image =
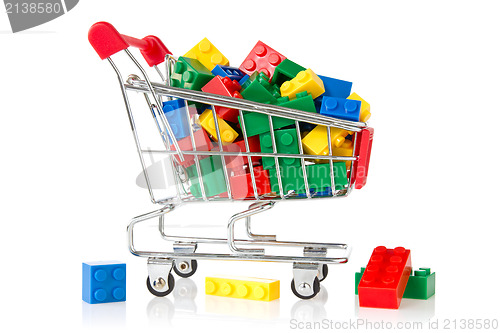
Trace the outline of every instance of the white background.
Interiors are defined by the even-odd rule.
[[[363,1],[337,2],[207,1],[119,1],[81,1],[71,12],[51,22],[22,33],[11,34],[6,14],[0,14],[1,62],[1,217],[0,331],[38,331],[44,327],[53,332],[85,329],[160,330],[172,325],[177,329],[288,330],[290,318],[317,320],[325,318],[338,321],[356,319],[424,322],[449,319],[498,319],[498,178],[498,144],[500,57],[498,7],[496,1]],[[259,38],[292,60],[321,74],[354,82],[353,90],[371,103],[375,133],[370,172],[366,188],[354,192],[346,199],[280,204],[256,223],[256,232],[278,233],[278,239],[351,243],[354,249],[349,264],[330,267],[330,277],[322,284],[324,292],[314,301],[299,301],[290,292],[291,264],[223,262],[200,262],[198,273],[187,283],[198,287],[195,299],[173,295],[157,300],[145,288],[146,260],[131,256],[126,247],[126,227],[131,217],[153,210],[146,191],[134,185],[140,167],[115,75],[107,62],[101,61],[87,41],[87,32],[92,23],[103,20],[111,22],[119,31],[139,38],[152,33],[160,37],[175,55],[182,55],[206,35],[237,67]],[[354,272],[366,264],[374,246],[404,246],[411,249],[414,267],[430,267],[437,272],[437,295],[427,302],[404,300],[399,311],[359,309],[354,294]],[[81,261],[118,259],[128,263],[127,301],[123,304],[88,306],[81,301]],[[203,277],[220,273],[281,279],[281,299],[273,304],[205,298]],[[245,207],[240,204],[187,205],[172,213],[169,222],[180,226],[207,225],[207,233],[224,237],[227,218]],[[156,230],[152,227],[144,231],[156,240]]]

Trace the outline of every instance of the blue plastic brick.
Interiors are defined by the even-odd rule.
[[[249,75],[245,75],[244,77],[239,80],[239,83],[241,86],[248,80],[250,76]]]
[[[188,117],[186,112],[185,103],[183,99],[174,100],[163,102],[163,111],[172,130],[176,139],[179,140],[190,135],[189,126],[190,126]]]
[[[211,71],[213,75],[224,77],[228,77],[232,80],[236,80],[238,81],[242,79],[245,75],[247,75],[237,68],[234,67],[217,65]]]
[[[347,98],[351,94],[352,82],[350,82],[324,76],[318,75],[323,82],[325,90],[324,96],[336,97],[343,98]]]
[[[359,121],[361,105],[361,102],[356,100],[350,100],[342,98],[324,96],[322,102],[320,113],[321,115],[333,117],[340,119],[348,120],[353,121]]]
[[[82,263],[82,299],[86,302],[90,304],[117,302],[121,302],[126,300],[126,264],[118,261],[99,261],[97,262],[92,262]]]

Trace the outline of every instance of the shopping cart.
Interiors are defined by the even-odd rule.
[[[148,258],[148,270],[147,287],[155,296],[166,296],[173,290],[175,281],[171,272],[172,268],[180,277],[188,277],[194,274],[197,268],[197,260],[203,259],[293,263],[293,276],[291,287],[295,295],[303,299],[313,298],[320,290],[319,282],[326,278],[329,264],[340,264],[348,262],[350,247],[346,244],[278,241],[275,235],[259,235],[252,232],[251,217],[272,208],[279,201],[346,197],[353,188],[359,189],[365,185],[368,170],[373,132],[365,123],[341,120],[312,113],[230,97],[222,96],[169,86],[170,76],[177,60],[155,35],[137,39],[120,34],[110,23],[100,22],[93,25],[89,32],[89,40],[101,59],[107,59],[117,74],[121,90],[143,170],[143,174],[152,202],[163,207],[152,212],[133,218],[128,227],[128,241],[130,252],[136,256]],[[252,202],[248,209],[232,216],[227,225],[227,238],[190,237],[167,234],[165,228],[165,215],[184,203],[226,201],[245,200]],[[299,142],[299,154],[278,154],[273,125],[273,117],[292,119],[300,141],[300,128],[307,125],[322,125],[327,127],[328,155],[307,155]],[[162,142],[161,149],[145,149],[141,144],[129,95],[130,91],[144,95],[146,102],[142,115],[147,113],[158,132]],[[215,110],[216,106],[239,110],[244,146],[243,151],[231,151],[222,144],[221,133]],[[246,134],[243,112],[267,115],[272,143],[272,152],[253,152],[249,147],[249,139]],[[134,244],[134,230],[137,224],[157,218],[159,232],[164,241],[173,242],[173,250],[168,252],[138,250]],[[186,116],[189,121],[190,148],[182,149],[162,108],[163,102],[181,98],[185,103]],[[199,129],[197,112],[192,112],[193,103],[210,106],[216,133],[214,140],[215,149],[198,150],[194,133]],[[166,179],[173,179],[175,192],[159,199],[146,161],[151,154],[161,154],[167,160]],[[220,159],[224,177],[222,181],[225,192],[217,195],[208,195],[199,162],[208,157]],[[247,161],[245,173],[251,179],[249,194],[243,197],[234,195],[235,188],[231,186],[232,172],[227,166],[227,160],[242,157]],[[274,159],[277,185],[270,193],[259,193],[255,162],[263,158]],[[328,191],[320,193],[309,187],[307,172],[310,161],[322,162],[329,166]],[[282,158],[299,159],[303,186],[300,191],[296,189],[287,190],[282,178],[285,169],[281,167]],[[332,154],[331,127],[351,132],[354,150],[351,156],[336,156]],[[130,75],[125,80],[111,56],[122,50],[142,75]],[[334,162],[349,162],[348,183],[341,189],[335,187]],[[146,71],[128,49],[130,46],[138,48],[150,67],[154,68],[161,79],[162,84],[151,81]],[[270,247],[303,250],[295,255],[266,255]],[[203,244],[214,244],[225,247],[220,253],[198,252],[198,246]],[[245,220],[246,239],[235,239],[235,223],[241,220]],[[188,178],[184,162],[189,159],[198,176]],[[198,184],[199,194],[193,195],[193,183]],[[157,66],[164,63],[165,73]]]

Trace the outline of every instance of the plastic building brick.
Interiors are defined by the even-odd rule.
[[[239,80],[240,85],[242,85],[243,87],[243,85],[250,77],[247,73],[244,77]]]
[[[277,86],[269,84],[269,77],[262,73],[256,73],[258,72],[252,74],[248,80],[244,83],[242,87],[241,94],[244,99],[251,100],[256,102],[265,103],[271,103],[273,104],[277,102],[277,98],[281,97],[279,88]]]
[[[364,122],[368,121],[371,116],[370,109],[370,104],[368,103],[357,94],[353,92],[352,94],[347,97],[347,99],[361,101],[361,110],[359,120],[363,122]]]
[[[353,143],[350,139],[346,139],[343,144],[339,147],[336,147],[332,145],[332,155],[335,156],[339,156],[352,157],[353,155]],[[328,163],[328,160],[321,159],[317,159],[313,161],[319,164],[324,163]],[[351,166],[352,161],[345,161],[345,162],[346,167],[349,171]]]
[[[221,65],[225,66],[229,65],[229,60],[206,38],[201,41],[183,56],[199,60],[204,66],[211,70],[217,65]]]
[[[435,294],[435,272],[431,273],[430,268],[421,268],[413,272],[413,275],[410,276],[402,298],[419,299],[425,300],[431,297]],[[360,271],[355,273],[355,294],[358,295],[358,286],[365,269],[363,266]]]
[[[318,75],[319,78],[323,81],[324,85],[325,91],[324,95],[326,96],[343,98],[347,98],[351,94],[352,82],[350,82],[324,76]]]
[[[117,302],[126,301],[126,264],[118,261],[99,261],[97,262],[86,262],[82,263],[82,299],[86,302],[91,304]]]
[[[294,98],[297,93],[304,91],[306,91],[311,94],[313,98],[316,98],[324,93],[325,89],[322,81],[311,69],[307,69],[307,70],[299,72],[292,80],[284,82],[280,87],[281,95],[283,96],[287,96],[291,99]]]
[[[170,126],[176,139],[179,140],[186,137],[190,135],[189,129],[190,125],[187,113],[186,114],[185,101],[182,99],[174,100],[163,102],[163,111]]]
[[[251,175],[250,173],[236,175],[231,177],[230,181],[231,188],[233,199],[255,198]],[[264,170],[262,166],[253,168],[257,193],[258,196],[271,192],[271,188],[268,170]]]
[[[209,151],[212,149],[213,145],[209,138],[204,130],[200,129],[192,133],[195,143],[195,147],[197,151]],[[192,142],[190,135],[178,141],[178,145],[182,151],[193,151],[193,147]],[[184,162],[181,162],[177,154],[174,155],[179,164],[185,167],[189,166],[193,164],[195,159],[194,155],[184,154]],[[171,150],[175,151],[175,146],[171,144]]]
[[[302,139],[303,148],[305,153],[311,155],[329,155],[327,127],[319,125],[311,131]],[[348,131],[338,128],[330,127],[331,142],[332,152],[334,147],[341,147],[344,142],[347,135],[350,134]]]
[[[206,84],[214,77],[210,71],[200,62],[198,60],[184,57],[179,57],[179,58],[174,67],[174,71],[171,75],[171,86],[176,87],[194,90],[199,90]]]
[[[248,137],[252,136],[262,134],[270,131],[269,120],[267,115],[255,112],[243,112],[243,116],[245,123],[245,129]],[[280,106],[296,109],[309,112],[315,112],[314,102],[311,95],[306,92],[298,93],[295,99],[291,100],[287,97],[282,97],[278,98],[276,104]],[[294,124],[295,121],[287,118],[276,117],[272,117],[273,125],[273,129],[279,129]]]
[[[366,128],[361,131],[357,133],[356,147],[355,147],[358,158],[353,165],[353,174],[351,178],[351,185],[355,182],[355,189],[361,189],[366,183],[368,174],[371,152],[373,140],[374,128]]]
[[[237,98],[243,98],[239,92],[241,88],[240,84],[236,80],[232,80],[228,77],[216,76],[203,87],[201,89],[202,91],[219,95],[232,97]],[[223,119],[229,121],[234,122],[238,121],[239,110],[220,106],[215,106],[215,110],[217,115]]]
[[[297,137],[297,132],[295,128],[289,129],[275,130],[274,133],[277,153],[286,154],[295,154],[299,155],[299,143]],[[266,153],[273,153],[273,146],[271,133],[265,133],[260,135],[260,140],[261,152]],[[291,166],[299,166],[301,160],[298,158],[286,158],[280,157],[279,160],[280,165]],[[264,169],[275,168],[275,157],[263,157],[262,162]]]
[[[237,169],[243,169],[244,165],[248,164],[248,158],[245,156],[226,156],[225,159],[227,168],[233,171],[240,171]],[[247,152],[244,139],[231,144],[227,144],[223,146],[223,151],[234,152]],[[247,141],[249,146],[249,152],[260,152],[260,145],[259,136],[253,136],[251,137],[247,137]],[[261,157],[252,157],[251,159],[253,165],[259,163]]]
[[[227,190],[221,157],[214,155],[200,160],[199,162],[203,183],[206,196],[209,197],[222,194],[227,192]],[[192,165],[185,169],[191,181],[190,191],[192,195],[198,198],[202,198],[202,193],[197,172],[196,165]]]
[[[280,298],[280,281],[276,280],[256,278],[237,278],[233,277],[229,278],[215,277],[206,277],[205,282],[205,290],[207,295],[221,296],[242,299],[264,301],[272,301]]]
[[[247,74],[243,73],[240,69],[234,67],[226,66],[216,65],[211,71],[213,75],[225,77],[231,78],[229,79],[234,80],[240,81]]]
[[[290,80],[294,78],[299,72],[306,70],[307,69],[303,67],[288,59],[284,59],[275,69],[275,71],[271,83],[280,86],[285,82]]]
[[[411,260],[410,251],[402,247],[397,247],[394,249],[388,249],[382,246],[375,248],[358,286],[359,302],[360,307],[370,307],[395,309],[399,308],[411,271]]]
[[[217,141],[217,133],[214,119],[213,118],[213,114],[211,109],[206,109],[203,113],[199,118],[200,123],[203,128],[209,133],[213,140]],[[222,142],[230,143],[234,141],[238,137],[238,133],[221,118],[217,115],[218,126],[219,124],[219,130]]]
[[[330,169],[330,164],[315,164],[313,165],[307,165],[306,168],[308,182],[309,188],[320,192],[324,191],[329,188],[331,189],[332,187]],[[344,163],[340,162],[333,162],[333,170],[335,186],[335,190],[342,190],[348,185],[347,172],[346,168]]]
[[[412,276],[410,276],[404,293],[403,298],[420,299],[425,300],[429,298],[435,294],[435,281],[436,277],[435,272],[431,272],[431,268],[421,268],[414,271]]]
[[[243,62],[239,68],[244,72],[249,75],[250,75],[256,71],[265,73],[267,77],[272,78],[276,67],[283,61],[286,57],[282,55],[264,43],[259,40],[252,50]]]
[[[320,114],[340,119],[348,120],[353,121],[359,121],[360,116],[361,102],[359,101],[352,100],[334,97],[323,96],[322,100],[322,104]]]
[[[291,99],[288,97],[282,97],[278,98],[276,105],[280,106],[314,113],[316,112],[314,101],[312,95],[305,91],[296,94],[296,99]]]
[[[311,193],[322,193],[322,196],[331,192],[332,182],[331,184],[330,164],[314,164],[305,166],[306,170],[308,183]],[[302,166],[284,166],[280,165],[280,173],[283,189],[285,194],[292,190],[298,195],[305,193],[305,184],[303,174]],[[336,162],[333,165],[333,170],[335,186],[336,190],[344,189],[348,183],[347,176],[347,172],[344,163]],[[276,169],[270,169],[269,174],[271,182],[271,190],[279,194],[279,186]]]

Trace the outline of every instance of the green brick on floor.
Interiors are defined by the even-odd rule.
[[[297,132],[295,128],[289,129],[275,130],[274,133],[277,153],[286,154],[300,154],[299,147],[299,142],[297,136]],[[266,153],[273,153],[272,137],[270,132],[259,135],[261,152]],[[287,166],[299,166],[301,162],[300,158],[284,158],[280,157],[279,160],[280,165]],[[262,162],[264,169],[270,169],[275,167],[275,158],[271,157],[263,157]]]
[[[227,190],[221,157],[219,156],[212,156],[199,160],[206,197],[210,197],[226,192]],[[186,168],[188,176],[191,181],[191,185],[190,190],[193,196],[200,199],[202,196],[201,188],[199,183],[199,179],[195,164]]]
[[[307,69],[298,64],[288,59],[284,59],[277,67],[276,66],[271,83],[280,86],[285,82],[290,80],[294,78],[299,72],[306,70]]]
[[[426,300],[435,294],[435,272],[431,273],[431,268],[421,268],[418,270],[414,271],[412,275],[410,275],[403,297],[404,298],[415,299],[419,299]],[[355,273],[355,294],[358,295],[358,286],[365,269],[363,266],[360,271]]]
[[[267,115],[255,112],[243,112],[243,116],[245,123],[245,129],[248,137],[265,133],[270,131],[269,120]],[[315,105],[311,95],[306,92],[302,92],[297,94],[296,98],[291,100],[287,97],[281,97],[277,99],[276,105],[308,112],[316,113]],[[274,130],[295,124],[295,121],[291,119],[278,117],[272,117],[273,127]],[[240,123],[241,125],[241,120],[239,117]]]
[[[409,279],[403,297],[406,298],[417,299],[421,299],[425,300],[429,298],[435,294],[435,272],[431,272],[431,268],[419,268],[419,270],[415,270]]]
[[[331,187],[330,164],[314,164],[312,165],[306,165],[306,170],[308,182],[310,190],[314,189],[317,192],[321,192]],[[292,190],[294,190],[296,194],[301,194],[305,193],[305,185],[301,166],[286,166],[280,165],[280,170],[283,189],[285,194]],[[336,191],[343,189],[348,185],[345,163],[341,162],[334,162],[333,166],[335,186]],[[271,190],[279,194],[279,186],[276,169],[273,168],[269,170],[269,174],[271,183]]]
[[[176,63],[170,80],[173,87],[176,87],[194,90],[199,90],[215,76],[202,64],[198,60],[185,57],[180,57]]]

